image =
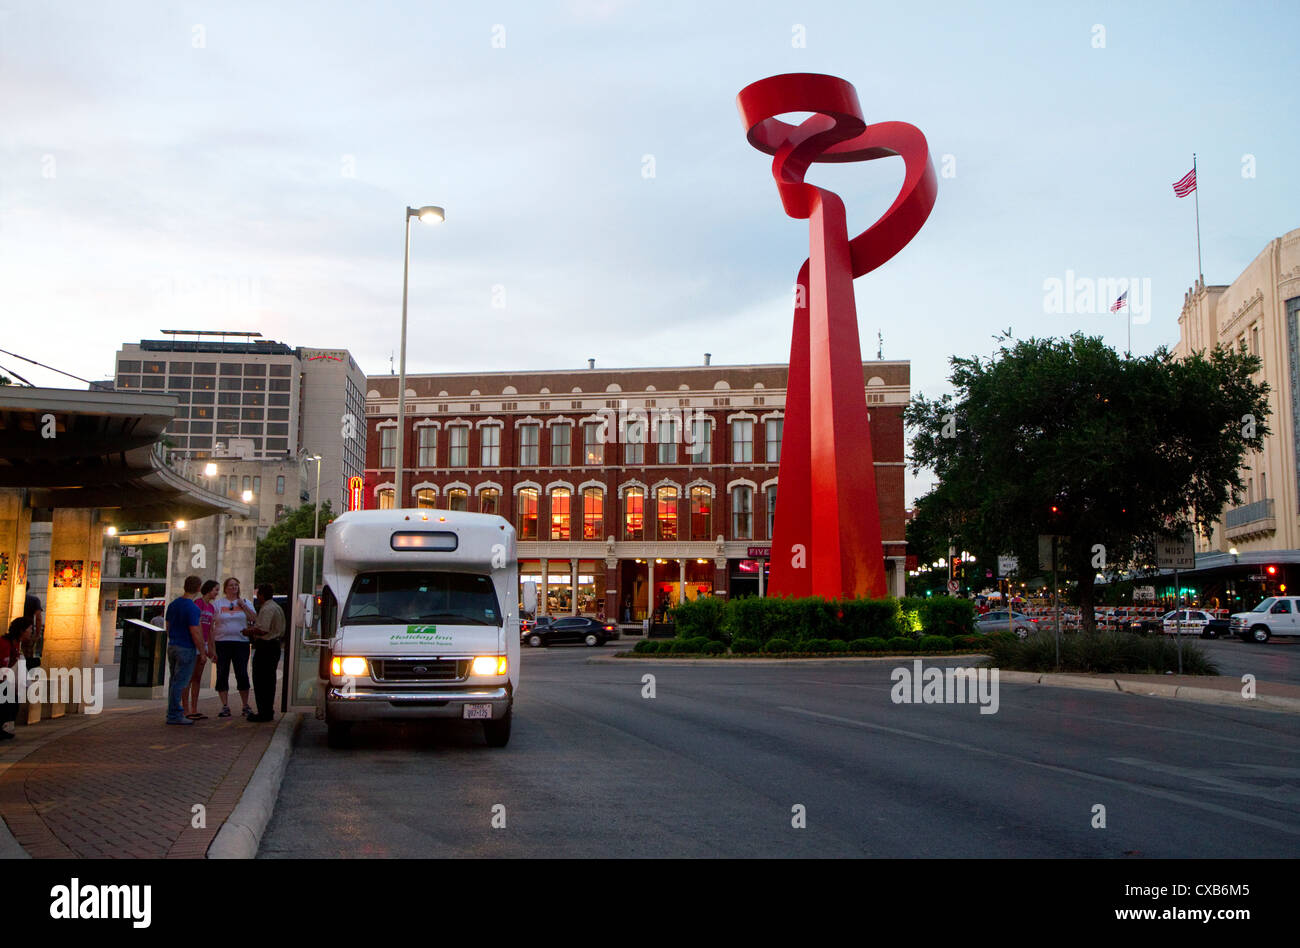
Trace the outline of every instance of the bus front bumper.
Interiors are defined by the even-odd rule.
[[[354,722],[372,720],[445,718],[460,719],[466,718],[468,706],[475,706],[474,711],[489,707],[492,720],[504,718],[511,706],[511,693],[507,686],[472,686],[457,688],[401,689],[362,688],[346,689],[331,687],[327,690],[326,720]],[[488,719],[479,714],[473,714],[470,719]]]

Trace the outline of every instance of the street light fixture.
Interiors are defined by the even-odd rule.
[[[400,509],[406,506],[403,495],[405,406],[406,402],[406,366],[407,310],[409,279],[410,221],[414,217],[427,224],[436,224],[445,221],[445,212],[442,207],[430,205],[418,208],[406,207],[402,310],[396,452],[395,463],[395,508]]]
[[[218,470],[218,468],[215,462],[208,461],[204,468],[204,475],[209,478],[216,477]]]

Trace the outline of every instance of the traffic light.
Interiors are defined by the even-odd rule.
[[[1266,575],[1271,579],[1276,578],[1278,571],[1277,565],[1269,565],[1265,567]]]

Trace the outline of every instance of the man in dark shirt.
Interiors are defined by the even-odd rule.
[[[265,583],[258,586],[255,604],[257,615],[254,625],[247,633],[253,646],[252,681],[257,707],[257,714],[247,717],[250,722],[268,722],[274,719],[274,701],[277,669],[286,627],[286,620],[282,609],[273,599],[273,586]]]
[[[189,575],[184,582],[184,594],[168,605],[165,616],[168,639],[167,652],[170,676],[166,724],[191,725],[196,721],[186,718],[181,698],[182,692],[190,684],[199,651],[203,646],[201,627],[201,613],[196,601],[200,593],[202,578]]]
[[[27,661],[28,668],[35,668],[40,666],[40,659],[43,649],[44,611],[41,599],[37,595],[28,594],[25,599],[23,618],[32,620],[32,633],[29,639],[23,647],[23,654]]]

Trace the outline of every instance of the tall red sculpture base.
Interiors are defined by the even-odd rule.
[[[774,596],[879,597],[888,594],[852,279],[880,266],[905,246],[925,222],[935,202],[937,183],[924,137],[916,127],[895,121],[866,126],[854,88],[842,79],[814,74],[790,74],[764,79],[742,89],[737,102],[751,145],[774,157],[773,174],[786,214],[810,221],[810,256],[800,270],[797,285],[769,589]],[[843,201],[833,193],[803,182],[812,161],[866,161],[889,155],[905,158],[905,182],[895,202],[873,226],[849,240]],[[775,116],[796,112],[815,113],[795,127]]]

